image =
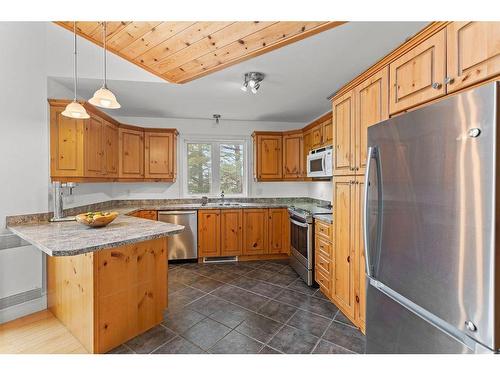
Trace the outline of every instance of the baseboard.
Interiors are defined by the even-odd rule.
[[[41,297],[19,304],[10,307],[2,310],[0,310],[0,324],[34,313],[43,310],[47,309],[47,300],[46,295],[42,295]]]

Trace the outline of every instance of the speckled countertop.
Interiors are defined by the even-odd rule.
[[[183,226],[127,216],[119,215],[114,221],[104,228],[89,228],[75,221],[54,223],[45,223],[10,225],[8,228],[15,234],[51,256],[70,256],[97,251],[103,249],[117,247],[128,244],[150,240],[180,233],[184,228]]]
[[[333,214],[323,214],[319,213],[321,214],[314,214],[313,217],[316,221],[317,220],[330,224],[334,223],[333,222]]]

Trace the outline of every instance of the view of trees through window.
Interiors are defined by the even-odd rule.
[[[240,142],[201,142],[199,143],[187,143],[187,193],[190,195],[219,195],[223,190],[226,195],[239,195],[244,193],[244,144]]]

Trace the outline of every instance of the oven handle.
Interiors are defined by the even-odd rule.
[[[309,224],[307,223],[303,223],[295,220],[291,218],[290,217],[290,221],[291,223],[301,227],[308,228]]]

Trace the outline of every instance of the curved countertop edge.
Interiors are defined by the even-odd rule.
[[[314,220],[316,220],[329,224],[333,224],[333,214],[314,214],[313,216]]]

